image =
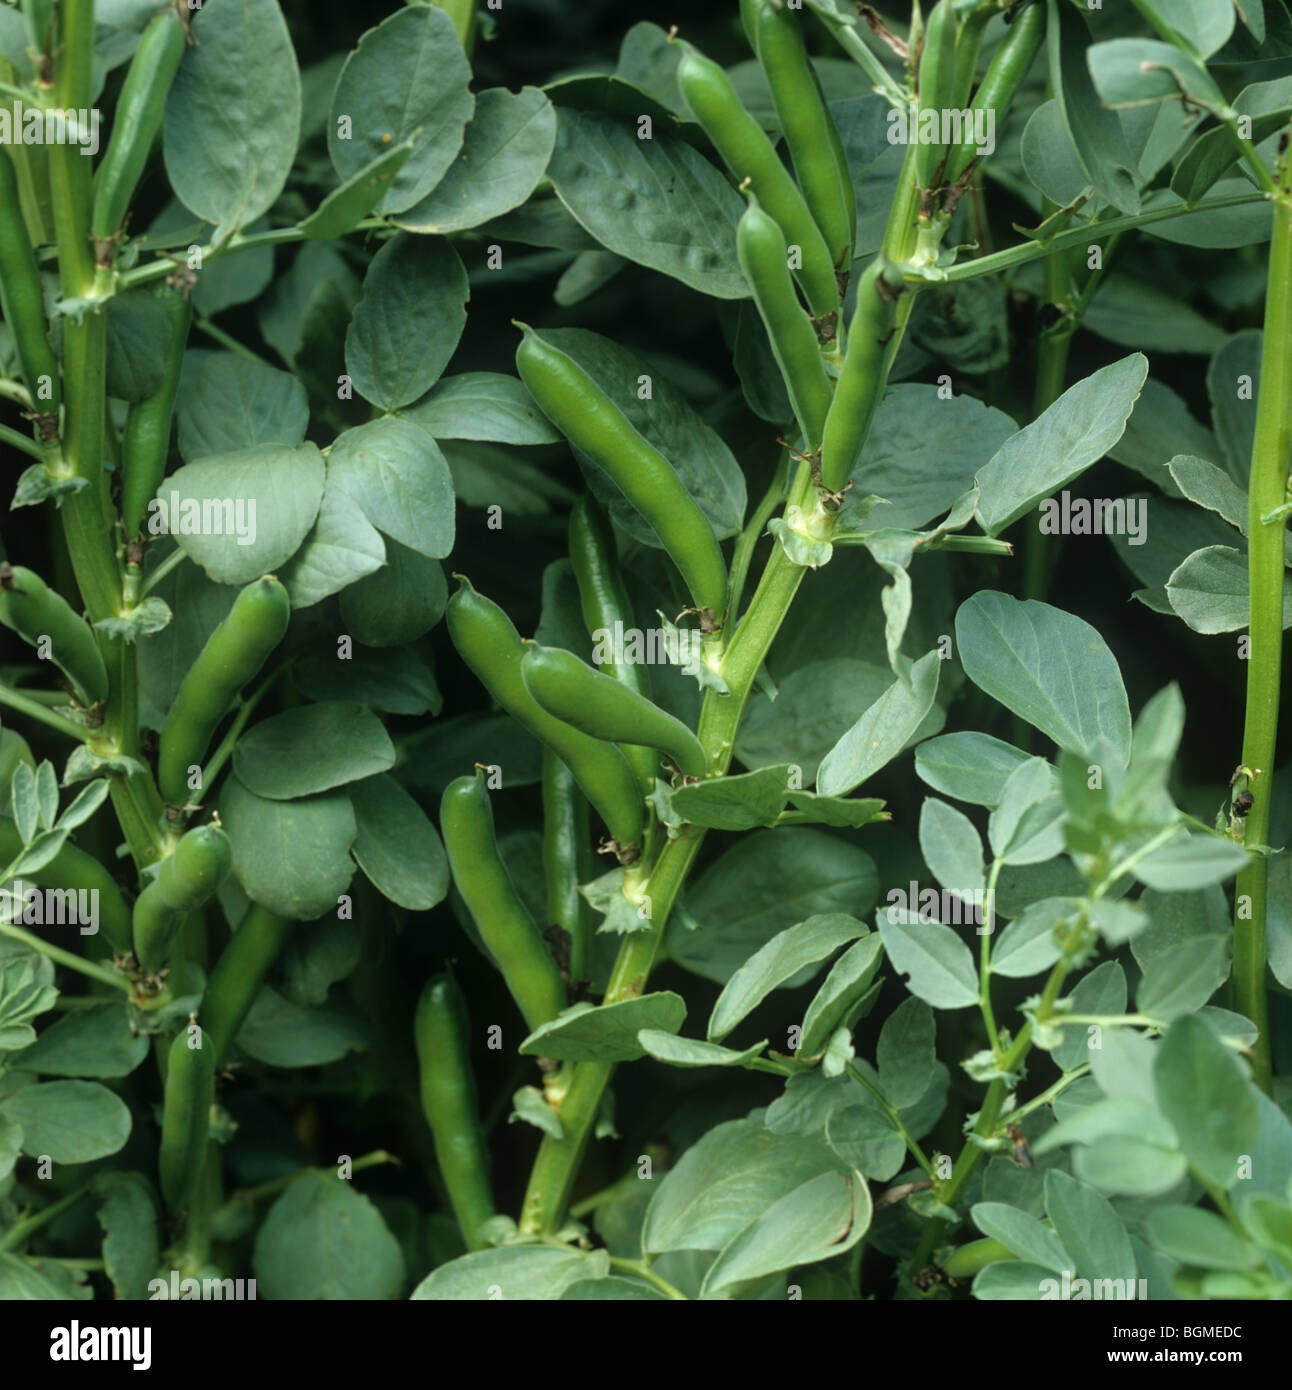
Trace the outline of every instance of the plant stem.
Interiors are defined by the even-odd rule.
[[[228,350],[245,359],[267,366],[272,366],[267,359],[245,345],[207,318],[194,318],[192,326]]]
[[[156,585],[187,558],[187,553],[177,545],[170,555],[160,562],[143,584],[139,594],[140,599],[147,596]]]
[[[119,973],[54,946],[10,923],[0,921],[0,933],[20,942],[56,963],[76,971],[90,978],[130,994],[131,986],[125,977]]]
[[[1045,257],[1058,250],[1084,246],[1114,234],[1193,213],[1212,212],[1250,205],[1267,200],[1267,194],[1254,192],[1203,200],[1196,204],[1176,204],[1098,221],[1083,223],[1044,240],[1031,241],[952,266],[944,270],[928,269],[911,277],[912,283],[928,280],[938,283],[953,283],[1014,268]]]
[[[45,455],[40,446],[31,438],[8,426],[0,425],[0,441],[19,451],[27,454],[38,461],[44,461]]]
[[[784,499],[789,473],[790,451],[783,448],[773,479],[758,506],[736,538],[730,571],[728,611],[732,620],[738,615],[745,582],[754,550],[776,508]]]
[[[32,1215],[13,1224],[0,1238],[0,1254],[5,1254],[18,1250],[29,1237],[49,1222],[69,1209],[91,1192],[91,1184],[84,1184]]]
[[[1000,1043],[991,999],[990,986],[991,930],[980,930],[979,1006],[987,1036],[994,1057],[999,1057]],[[1003,860],[994,859],[990,868],[987,882],[985,900],[990,906],[994,927],[994,896],[997,882],[1003,866]]]
[[[1285,521],[1266,523],[1262,518],[1286,502],[1292,442],[1292,200],[1286,164],[1281,162],[1271,237],[1256,423],[1249,482],[1248,554],[1250,637],[1242,763],[1261,774],[1245,832],[1252,844],[1268,844],[1281,677]],[[1237,876],[1233,970],[1235,1009],[1255,1024],[1259,1035],[1251,1049],[1253,1080],[1268,1095],[1271,1090],[1271,1049],[1266,978],[1267,857],[1255,855]]]
[[[931,1180],[936,1181],[936,1175],[932,1165],[916,1139],[909,1133],[900,1117],[900,1113],[853,1062],[848,1062],[848,1071],[874,1098],[884,1110],[890,1121],[902,1138],[915,1161]]]
[[[936,1191],[939,1202],[949,1208],[961,1199],[985,1151],[973,1140],[989,1138],[997,1127],[1008,1093],[1005,1081],[999,1078],[991,1082],[969,1139],[954,1164],[951,1178]],[[934,1218],[928,1221],[910,1265],[911,1272],[916,1273],[922,1269],[938,1246],[949,1224],[945,1218]],[[1043,1022],[1050,1013],[1071,968],[1071,957],[1065,956],[1055,964],[1044,988],[1035,1016]],[[1016,1073],[1032,1047],[1033,1026],[1030,1019],[1021,1030],[999,1065],[1001,1072]],[[1074,948],[1084,924],[1084,917],[1071,939]]]
[[[203,266],[227,254],[257,247],[282,245],[305,240],[305,235],[298,226],[287,226],[245,235],[237,234],[222,241],[212,243],[200,249]],[[115,280],[113,293],[120,293],[168,276],[175,270],[175,261],[169,257],[160,257],[154,260],[118,275]],[[380,230],[389,226],[384,218],[369,218],[359,222],[354,231]]]
[[[235,745],[252,713],[272,685],[287,667],[285,662],[276,667],[265,677],[251,694],[241,701],[228,730],[202,771],[201,778],[202,796],[208,796],[225,764],[231,756]]]
[[[909,97],[888,73],[879,58],[868,48],[858,32],[856,25],[843,23],[833,8],[811,5],[843,49],[861,68],[869,80],[873,91],[882,96],[895,108],[906,112]]]
[[[108,506],[103,461],[103,436],[106,394],[106,301],[64,318],[64,455],[73,476],[85,479],[86,485],[65,496],[60,510],[77,583],[92,623],[118,614],[121,585],[110,537],[115,517]],[[86,300],[95,293],[95,276],[89,242],[90,162],[75,142],[47,146],[61,290],[64,300]],[[70,111],[90,108],[94,51],[94,0],[66,0],[60,7],[61,36],[55,88],[41,91],[42,103]]]
[[[231,1193],[226,1200],[225,1205],[236,1203],[251,1204],[278,1195],[298,1180],[314,1172],[335,1176],[333,1169],[306,1167],[290,1174],[253,1187]],[[369,1152],[351,1162],[350,1169],[352,1174],[384,1164],[398,1163],[398,1159],[385,1149]]]
[[[558,1113],[565,1133],[560,1140],[544,1135],[530,1178],[519,1223],[522,1233],[552,1234],[559,1226],[605,1090],[615,1067],[613,1063],[587,1062],[572,1066],[569,1084],[560,1102]],[[641,995],[661,943],[668,915],[703,838],[704,831],[691,826],[682,836],[666,843],[638,895],[648,914],[650,926],[624,938],[603,1002],[611,1003]]]
[[[654,1272],[645,1261],[611,1256],[609,1265],[613,1271],[635,1277],[651,1285],[671,1300],[680,1301],[689,1301],[685,1295],[673,1285]]]
[[[0,682],[0,704],[6,705],[51,728],[68,737],[84,742],[90,738],[90,733],[84,726],[76,724],[58,715],[31,696]]]

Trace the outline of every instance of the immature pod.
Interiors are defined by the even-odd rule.
[[[23,0],[22,7],[27,20],[30,45],[33,52],[38,55],[46,52],[53,36],[54,0]]]
[[[1017,91],[1031,66],[1044,35],[1046,20],[1044,4],[1031,3],[1018,10],[1004,38],[995,51],[972,102],[972,112],[991,112],[997,131],[1002,124]],[[976,156],[975,147],[967,142],[954,149],[949,156],[943,183],[953,183],[963,176]]]
[[[676,76],[688,105],[738,183],[749,179],[761,202],[780,226],[788,243],[800,247],[801,265],[799,276],[813,314],[819,318],[837,310],[839,295],[834,259],[800,191],[757,121],[744,107],[723,68],[685,45]]]
[[[550,748],[543,748],[541,784],[543,855],[547,923],[560,927],[569,937],[568,977],[573,981],[587,978],[587,953],[592,930],[591,907],[579,886],[592,877],[588,803],[566,765]]]
[[[918,76],[919,109],[921,118],[926,111],[934,111],[941,123],[941,113],[952,106],[956,88],[956,47],[958,23],[953,0],[938,0],[927,21]],[[919,131],[909,133],[916,141],[916,178],[920,189],[932,189],[941,183],[939,175],[948,149],[940,140],[921,139],[923,120]]]
[[[189,768],[201,763],[215,730],[240,689],[256,676],[287,630],[291,604],[284,586],[273,576],[264,576],[241,590],[228,614],[212,633],[184,679],[163,725],[159,742],[158,783],[163,799],[172,806],[184,806],[189,795]]]
[[[449,634],[458,652],[500,706],[566,762],[587,799],[596,808],[624,855],[631,856],[640,840],[645,822],[644,800],[632,770],[617,747],[588,736],[544,710],[527,690],[520,669],[526,646],[501,608],[475,591],[468,581],[459,576],[461,586],[448,602],[446,618]]]
[[[172,415],[191,318],[191,309],[186,293],[167,286],[157,295],[168,317],[170,334],[162,382],[151,396],[130,406],[122,447],[122,517],[128,540],[140,536],[148,506],[164,477],[171,432]]]
[[[88,706],[108,697],[108,675],[94,632],[60,595],[47,587],[42,579],[29,569],[0,563],[0,621],[34,647],[48,640],[50,657],[66,676],[81,703]]]
[[[469,1252],[487,1248],[478,1231],[496,1212],[489,1176],[488,1159],[478,1114],[476,1088],[468,1051],[468,1017],[462,992],[450,974],[432,976],[422,992],[415,1012],[414,1037],[419,1066],[421,1105],[433,1138],[440,1174]]]
[[[189,1207],[202,1176],[210,1128],[210,1112],[214,1103],[215,1049],[208,1034],[191,1026],[178,1033],[170,1046],[164,1092],[161,1140],[158,1165],[159,1186],[168,1214],[177,1216]]]
[[[585,493],[572,506],[569,525],[570,558],[579,590],[584,621],[594,645],[594,661],[599,651],[611,653],[608,659],[597,661],[601,669],[644,697],[649,698],[649,685],[644,664],[614,659],[615,635],[634,626],[631,606],[619,571],[613,531],[607,512]],[[650,749],[637,744],[624,744],[623,753],[648,793],[652,788],[659,759]]]
[[[726,571],[721,550],[709,522],[668,461],[646,440],[578,363],[523,324],[524,336],[515,356],[520,376],[542,411],[570,442],[601,467],[653,529],[683,576],[697,609],[708,609],[720,623],[725,605]]]
[[[150,149],[163,120],[167,95],[183,55],[186,42],[184,26],[170,6],[151,21],[141,37],[127,73],[118,102],[107,149],[96,174],[90,233],[96,240],[107,241],[120,229],[144,168]]]
[[[224,831],[214,823],[188,830],[161,864],[156,877],[141,893],[134,906],[133,933],[135,955],[141,967],[150,973],[156,973],[165,965],[174,935],[188,914],[198,909],[212,898],[230,870],[232,859],[230,842]]]
[[[737,250],[742,269],[754,292],[754,296],[809,454],[820,448],[825,421],[832,399],[832,391],[821,357],[818,337],[796,294],[786,262],[786,243],[777,223],[752,198],[737,227]]]
[[[567,650],[529,644],[520,667],[527,690],[545,710],[593,737],[611,742],[632,742],[665,752],[686,776],[704,777],[707,763],[703,747],[691,729],[647,699],[590,666]]]
[[[972,90],[983,32],[993,15],[989,7],[983,6],[970,12],[961,19],[956,45],[956,70],[955,87],[951,102],[952,108],[962,110],[968,106]]]
[[[496,845],[492,812],[482,770],[475,775],[458,778],[447,786],[441,798],[440,827],[453,878],[485,944],[531,1032],[554,1018],[565,1008],[565,990],[560,971],[515,888]]]
[[[896,300],[901,288],[892,286],[887,277],[896,273],[879,258],[868,267],[857,286],[856,308],[849,327],[847,350],[823,432],[822,481],[827,491],[838,492],[845,486],[858,459],[883,395],[886,382],[885,353],[896,322]]]
[[[969,1280],[989,1264],[1018,1259],[1014,1251],[996,1239],[988,1237],[970,1242],[959,1247],[942,1261],[942,1269],[950,1278]]]
[[[856,236],[856,202],[851,175],[839,136],[805,46],[800,18],[782,3],[771,0],[741,0],[742,18],[769,86],[797,178],[809,208],[824,237],[836,267],[847,267]]]
[[[22,374],[35,412],[57,416],[59,408],[59,368],[48,335],[42,284],[22,213],[15,170],[7,150],[0,146],[0,307],[14,341]]]
[[[225,947],[215,967],[208,977],[199,1015],[207,1039],[213,1046],[216,1065],[222,1063],[270,970],[278,958],[295,925],[293,921],[279,917],[254,902]]]
[[[97,905],[98,927],[117,955],[127,955],[132,949],[131,915],[116,881],[96,858],[66,840],[53,858],[35,870],[24,870],[20,876],[43,888],[62,890],[79,895],[83,892],[95,895],[90,901]],[[0,869],[14,861],[23,850],[23,843],[14,820],[0,816]]]
[[[569,554],[579,592],[583,620],[595,647],[609,643],[607,650],[613,652],[613,637],[617,628],[621,631],[634,627],[632,608],[619,570],[613,531],[607,512],[588,494],[581,494],[572,504],[569,522]],[[644,696],[650,694],[646,668],[642,663],[618,662],[612,658],[599,663],[609,674]]]

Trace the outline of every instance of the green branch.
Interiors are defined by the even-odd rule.
[[[1196,213],[1205,213],[1252,205],[1267,201],[1265,193],[1253,192],[1206,200],[1196,204],[1180,204],[1082,224],[1043,240],[1033,241],[945,268],[930,268],[908,276],[909,281],[915,288],[924,283],[954,283],[1015,268],[1064,249],[1082,247],[1126,231]]]
[[[123,975],[52,945],[41,938],[10,923],[0,920],[0,933],[16,940],[56,963],[126,993],[131,994],[131,986]]]

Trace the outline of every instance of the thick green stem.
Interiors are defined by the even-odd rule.
[[[1280,192],[1274,203],[1257,413],[1249,483],[1248,561],[1250,606],[1250,641],[1242,763],[1260,774],[1253,787],[1255,799],[1246,821],[1246,839],[1255,846],[1268,843],[1281,676],[1285,518],[1271,524],[1262,519],[1286,502],[1290,459],[1292,455],[1292,195],[1287,188],[1288,172],[1280,169]],[[1251,1049],[1253,1080],[1268,1094],[1271,1088],[1271,1056],[1266,978],[1267,859],[1257,854],[1237,876],[1233,971],[1235,1008],[1257,1027],[1259,1036]]]
[[[575,1064],[558,1110],[564,1133],[560,1140],[545,1135],[534,1165],[522,1208],[521,1231],[550,1235],[559,1227],[606,1087],[615,1069],[612,1063],[587,1062]],[[703,831],[693,827],[676,840],[668,841],[637,895],[650,926],[624,938],[604,1000],[607,1004],[640,995],[656,958],[670,911],[703,838]]]
[[[103,439],[106,393],[106,305],[94,305],[64,319],[64,459],[72,475],[85,481],[79,489],[65,496],[60,510],[77,583],[92,623],[119,614],[121,582],[111,542],[114,516],[107,502],[106,474],[103,468]],[[91,193],[91,161],[76,142],[48,145],[48,155],[61,291],[64,301],[86,300],[96,294],[95,275],[88,230]],[[60,9],[61,30],[55,87],[41,92],[44,103],[70,112],[91,108],[94,31],[94,0],[65,0]]]
[[[106,387],[106,311],[87,312],[80,323],[64,321],[64,397],[66,405],[64,457],[74,477],[86,480],[81,488],[65,496],[60,511],[75,577],[91,623],[120,615],[121,581],[111,541],[115,518],[106,501],[106,475],[103,464]]]

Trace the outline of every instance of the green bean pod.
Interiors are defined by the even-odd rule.
[[[871,264],[858,283],[856,307],[848,332],[847,350],[823,432],[822,481],[827,491],[838,492],[845,486],[857,462],[884,392],[886,381],[885,353],[896,322],[896,291],[886,282],[889,272],[881,258]]]
[[[42,284],[21,208],[16,174],[8,151],[0,146],[0,309],[13,337],[23,378],[36,413],[56,415],[59,409],[60,377],[58,363],[49,339]]]
[[[957,1279],[970,1279],[988,1265],[1001,1261],[1017,1260],[1015,1253],[998,1240],[989,1237],[969,1242],[959,1247],[942,1261],[942,1269],[949,1277]]]
[[[215,1049],[208,1034],[200,1030],[193,1034],[187,1028],[177,1034],[170,1047],[164,1091],[161,1139],[158,1166],[159,1185],[168,1213],[176,1217],[189,1208],[202,1175],[210,1126],[210,1113],[214,1103]]]
[[[93,630],[57,592],[48,588],[42,579],[29,569],[0,564],[0,622],[37,648],[48,638],[50,657],[66,676],[81,703],[87,707],[108,697],[108,677],[106,667]]]
[[[966,109],[970,101],[983,32],[992,16],[992,11],[984,6],[965,15],[961,21],[956,46],[956,75],[952,106],[958,110]]]
[[[798,298],[786,262],[786,243],[777,223],[752,198],[737,227],[737,249],[741,267],[754,292],[754,298],[765,327],[809,455],[820,448],[825,421],[833,394],[822,359],[817,335]]]
[[[198,909],[213,897],[231,868],[232,856],[229,838],[218,825],[208,824],[190,829],[177,843],[172,853],[162,861],[156,877],[141,893],[134,906],[133,933],[135,955],[141,967],[150,973],[156,973],[165,965],[174,935],[188,914]]]
[[[415,1013],[414,1036],[419,1066],[421,1105],[433,1138],[439,1170],[468,1251],[488,1248],[479,1235],[480,1228],[496,1211],[489,1176],[488,1159],[478,1115],[476,1087],[468,1053],[468,1021],[465,1000],[455,980],[448,973],[431,977],[421,994]]]
[[[561,928],[569,935],[569,977],[572,981],[587,978],[589,940],[592,929],[591,906],[580,891],[580,884],[592,877],[590,858],[589,806],[568,768],[550,748],[544,747],[542,758],[543,861],[548,922]]]
[[[840,138],[827,106],[821,86],[807,53],[800,19],[783,4],[771,0],[741,0],[742,20],[765,74],[803,196],[825,239],[836,267],[847,267],[856,236],[856,202],[851,175]]]
[[[188,799],[190,768],[201,763],[213,734],[239,690],[255,677],[285,634],[290,616],[290,602],[284,586],[274,576],[264,576],[242,588],[226,618],[216,627],[183,680],[162,728],[159,744],[158,783],[163,799],[172,806],[183,806]]]
[[[576,448],[588,455],[611,479],[654,530],[685,581],[697,609],[708,609],[719,623],[725,607],[726,571],[721,550],[710,523],[669,462],[649,443],[579,364],[523,324],[524,336],[515,356],[520,376],[542,411]]]
[[[595,738],[609,742],[632,742],[665,752],[688,777],[704,777],[707,763],[703,747],[694,732],[673,716],[564,649],[528,644],[520,669],[528,691],[547,712]]]
[[[596,647],[599,633],[614,634],[617,625],[623,630],[635,626],[632,610],[619,568],[613,531],[608,514],[589,494],[581,494],[572,505],[569,522],[569,554],[580,596],[581,609],[585,626]],[[649,696],[648,672],[643,664],[611,660],[600,663],[608,673],[643,696]]]
[[[140,38],[122,88],[105,154],[96,174],[90,232],[96,240],[106,241],[120,230],[163,118],[167,96],[186,47],[185,27],[171,7],[153,18]]]
[[[128,539],[136,539],[142,531],[145,514],[164,476],[169,448],[173,410],[191,318],[191,309],[186,293],[167,286],[158,295],[167,316],[170,334],[162,382],[151,396],[130,406],[122,447],[122,517]]]
[[[560,971],[516,890],[496,845],[492,812],[482,770],[475,775],[458,778],[447,786],[441,798],[440,827],[453,878],[486,947],[503,976],[509,990],[531,1032],[556,1017],[566,1005],[565,990]]]
[[[586,493],[572,505],[569,526],[570,557],[580,595],[581,611],[596,654],[608,635],[613,653],[616,627],[621,631],[635,626],[631,606],[619,571],[615,542],[608,514]],[[649,699],[649,686],[645,665],[612,658],[598,663],[610,675],[644,697]],[[623,744],[623,751],[645,792],[650,793],[658,763],[655,753],[640,744]]]
[[[546,712],[528,692],[520,671],[525,645],[502,609],[477,591],[460,575],[461,586],[448,602],[446,617],[450,637],[462,658],[501,707],[559,756],[569,767],[588,801],[595,807],[620,848],[621,856],[633,857],[645,825],[645,803],[633,771],[616,746],[592,738]]]
[[[813,313],[818,319],[838,310],[839,292],[833,256],[800,191],[757,121],[744,107],[723,68],[686,45],[677,69],[677,80],[688,105],[738,183],[748,178],[764,207],[778,222],[789,244],[799,246],[802,264],[798,275]]]
[[[1032,2],[1017,12],[1004,38],[995,51],[972,102],[972,111],[992,111],[998,132],[1008,112],[1013,98],[1031,66],[1044,35],[1046,20],[1044,5]],[[960,179],[976,157],[975,146],[966,143],[951,152],[943,182],[953,183]]]
[[[199,1015],[207,1038],[213,1046],[216,1066],[223,1062],[269,971],[275,963],[294,927],[294,922],[277,916],[254,902],[225,947],[207,980]]]
[[[937,0],[926,25],[918,75],[919,110],[921,115],[928,109],[938,113],[951,108],[956,90],[956,46],[958,26],[953,0]],[[941,171],[948,150],[940,140],[932,141],[916,138],[916,178],[920,189],[931,189],[939,185]],[[912,132],[913,139],[920,132]]]
[[[54,0],[23,0],[22,7],[27,20],[29,40],[32,51],[39,55],[46,51],[46,44],[50,42],[53,36],[52,32],[54,8]]]
[[[132,951],[131,913],[116,882],[98,859],[65,840],[55,857],[35,870],[24,870],[20,876],[44,888],[95,894],[99,928],[115,952],[124,956]],[[0,869],[13,862],[23,850],[23,843],[16,824],[10,817],[0,817]]]

